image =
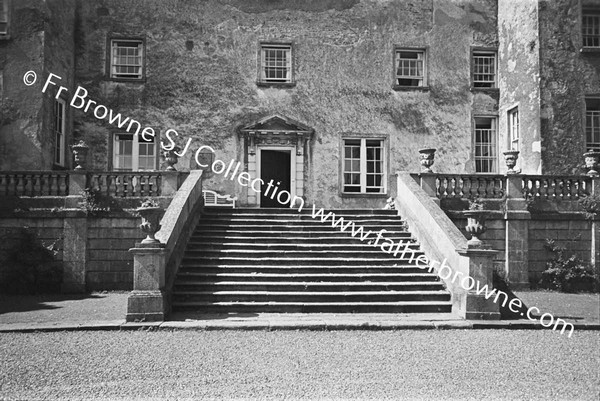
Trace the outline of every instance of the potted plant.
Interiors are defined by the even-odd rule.
[[[467,224],[465,228],[467,233],[471,234],[471,238],[468,242],[468,246],[476,248],[482,247],[483,243],[479,237],[486,231],[485,222],[485,218],[486,212],[483,208],[483,202],[478,198],[469,199],[469,206],[468,210],[464,211],[464,214],[467,218]]]
[[[159,223],[162,212],[162,209],[155,200],[147,197],[136,210],[142,218],[142,222],[140,225],[140,229],[148,236],[140,242],[143,244],[158,244],[161,242],[155,238],[155,234],[159,231],[161,227]]]

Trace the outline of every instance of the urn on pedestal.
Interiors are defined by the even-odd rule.
[[[165,171],[176,171],[176,168],[174,166],[178,161],[178,154],[175,152],[178,152],[182,149],[176,145],[174,148],[166,151],[164,151],[163,155],[168,166]]]
[[[89,151],[89,148],[86,143],[82,140],[75,144],[70,146],[74,155],[74,161],[76,165],[74,169],[77,170],[82,170],[86,168],[87,155]]]
[[[508,168],[507,174],[515,174],[520,172],[514,169],[516,165],[518,157],[520,152],[516,150],[510,150],[503,152],[503,153],[505,157],[505,161]]]
[[[436,150],[435,148],[427,148],[423,149],[419,150],[420,157],[420,161],[422,168],[421,172],[424,173],[432,173],[431,167],[434,163],[434,159]]]
[[[585,157],[585,164],[588,169],[587,175],[595,177],[599,175],[598,168],[600,161],[600,151],[590,150],[582,155]]]
[[[155,238],[155,234],[159,231],[161,227],[159,223],[162,213],[162,209],[154,199],[146,199],[136,211],[142,217],[142,222],[139,227],[147,236],[145,239],[141,241],[141,244],[160,244],[160,241]]]

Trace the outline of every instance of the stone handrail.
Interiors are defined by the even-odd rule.
[[[591,194],[592,178],[587,176],[567,176],[545,175],[526,175],[522,177],[523,181],[523,198],[528,199],[553,200],[577,200],[582,197]]]
[[[31,197],[40,196],[65,196],[69,194],[69,171],[11,171],[9,172],[0,172],[0,196],[27,196]]]
[[[183,251],[190,233],[195,229],[199,219],[199,214],[198,212],[202,205],[202,185],[201,180],[202,174],[202,170],[193,170],[174,196],[161,221],[161,228],[156,234],[156,238],[165,244],[165,248],[167,252],[167,266],[166,277],[167,283],[175,277],[177,267],[183,256]],[[177,245],[183,246],[181,254],[176,253]],[[174,256],[176,260],[171,260]]]
[[[462,174],[436,174],[436,195],[439,199],[454,198],[502,198],[506,191],[505,176],[501,175],[483,174],[470,175]]]
[[[439,262],[436,267],[439,268],[441,263],[446,260],[446,264],[452,271],[451,278],[458,272],[462,275],[456,280],[448,279],[444,280],[448,289],[452,294],[453,312],[462,318],[473,319],[499,319],[498,305],[489,300],[485,300],[482,295],[477,295],[474,290],[465,290],[460,284],[461,278],[468,276],[479,282],[480,288],[487,284],[492,289],[492,261],[496,251],[481,249],[468,249],[467,240],[456,226],[434,200],[407,172],[397,172],[397,193],[402,195],[397,197],[395,203],[400,216],[407,221],[411,231],[419,241],[422,249],[430,259]]]
[[[160,241],[161,245],[151,244],[146,246],[142,243],[129,250],[134,254],[134,281],[133,290],[128,300],[127,321],[146,320],[152,320],[157,321],[164,320],[170,312],[170,296],[178,267],[183,257],[187,241],[198,223],[203,202],[202,191],[202,170],[193,170],[177,191],[160,222],[161,228],[155,235],[156,239]]]

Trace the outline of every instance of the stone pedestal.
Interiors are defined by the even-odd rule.
[[[179,174],[177,171],[173,171],[169,170],[170,171],[163,171],[162,173],[161,192],[161,196],[170,196],[174,195],[177,191],[178,180]]]
[[[485,291],[478,295],[476,290],[478,282],[480,289],[487,285],[490,292],[493,290],[493,260],[498,251],[487,249],[468,249],[457,252],[461,255],[469,258],[468,274],[475,280],[475,287],[469,291],[465,289],[460,301],[459,309],[463,318],[475,320],[500,320],[499,305],[494,302],[494,295],[488,299],[485,298]],[[464,286],[469,287],[468,283]]]
[[[134,254],[134,281],[133,290],[128,298],[127,321],[161,321],[165,319],[167,313],[166,306],[167,304],[164,291],[165,282],[166,252],[164,248],[164,244],[152,244],[152,246],[146,247],[141,243],[137,243],[135,248],[128,250]]]
[[[420,173],[420,185],[423,190],[427,193],[438,206],[440,206],[440,200],[437,196],[437,192],[436,181],[437,174],[433,173]]]
[[[505,234],[505,269],[504,274],[506,279],[513,290],[529,288],[529,222],[531,218],[530,212],[527,209],[527,204],[526,200],[523,196],[522,183],[522,175],[512,174],[507,176],[507,194],[505,218],[506,229]]]

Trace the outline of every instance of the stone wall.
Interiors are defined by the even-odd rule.
[[[57,244],[60,250],[56,259],[63,262],[64,273],[63,284],[66,291],[121,290],[131,290],[133,283],[133,256],[127,251],[146,236],[139,229],[140,220],[133,211],[110,212],[98,217],[87,216],[81,211],[74,210],[40,211],[26,211],[15,213],[11,216],[4,214],[0,221],[0,263],[4,263],[3,257],[15,246],[21,230],[26,227],[36,234],[42,244],[48,245],[58,240]]]
[[[499,81],[500,97],[498,114],[499,144],[500,154],[504,151],[510,149],[510,142],[508,122],[508,111],[517,107],[519,113],[520,145],[520,152],[517,168],[521,169],[524,174],[541,174],[541,141],[540,118],[540,47],[538,23],[538,6],[536,1],[499,0],[498,3],[499,69]],[[500,172],[505,172],[507,167],[501,162]]]
[[[497,96],[470,92],[470,54],[472,46],[498,47],[496,0],[456,1],[427,0],[383,2],[374,0],[317,2],[211,1],[206,2],[105,0],[82,2],[78,15],[76,43],[76,78],[90,93],[91,98],[164,133],[168,129],[178,130],[181,145],[194,138],[190,150],[179,162],[179,169],[195,165],[191,153],[202,144],[213,146],[221,160],[244,160],[244,150],[235,129],[269,115],[280,114],[301,122],[315,130],[305,170],[305,195],[309,203],[317,202],[326,207],[378,207],[383,205],[386,197],[395,194],[392,172],[398,169],[415,171],[418,167],[417,149],[433,146],[438,148],[440,170],[451,172],[472,172],[471,113],[497,111]],[[387,138],[389,150],[388,175],[389,193],[378,199],[341,196],[339,190],[341,136],[345,133],[372,134]],[[105,79],[107,36],[111,34],[146,38],[146,81],[141,83],[123,83]],[[256,85],[258,44],[260,40],[293,41],[296,86],[289,88],[263,88]],[[398,91],[392,90],[394,45],[427,47],[429,90]],[[109,146],[108,140],[115,127],[99,121],[89,113],[77,112],[76,136],[84,138],[93,149],[94,168],[103,169],[108,165]],[[225,193],[244,193],[232,182],[214,174],[205,180],[205,187]]]
[[[563,174],[580,173],[585,145],[585,95],[600,93],[600,52],[582,52],[581,23],[581,5],[599,5],[593,0],[539,0],[539,26],[541,79],[540,83],[541,99],[542,160],[543,172],[549,174]]]
[[[64,78],[61,82],[63,86],[72,88],[74,80],[74,40],[75,0],[22,0],[11,1],[9,37],[0,38],[0,69],[3,75],[3,92],[0,97],[0,170],[52,169],[53,165],[53,150],[54,144],[53,125],[54,89],[48,90],[46,94],[42,94],[45,77],[50,71]],[[71,143],[72,114],[67,106],[66,115],[66,146]],[[34,71],[38,77],[37,82],[32,86],[26,86],[23,82],[23,75],[30,70]],[[65,160],[70,165],[69,151]]]
[[[530,219],[522,220],[505,219],[502,212],[490,212],[486,221],[487,230],[481,237],[492,249],[500,251],[494,261],[494,266],[497,271],[506,273],[510,278],[519,277],[528,278],[528,284],[535,287],[541,278],[541,274],[546,268],[546,263],[553,259],[555,255],[545,248],[546,240],[554,240],[559,245],[567,248],[567,256],[576,255],[589,264],[592,259],[592,249],[597,249],[592,243],[593,231],[592,222],[586,219],[583,213],[577,212],[549,213],[537,212],[531,213]],[[467,221],[458,213],[454,211],[447,211],[453,221],[466,237],[471,238],[465,229]],[[526,269],[523,273],[517,271],[509,272],[506,263],[506,259],[523,261]],[[521,222],[521,226],[512,227],[509,231],[507,224]],[[596,269],[600,272],[600,264],[597,263]],[[522,288],[524,283],[520,284],[512,282]],[[514,242],[524,241],[524,244]]]

